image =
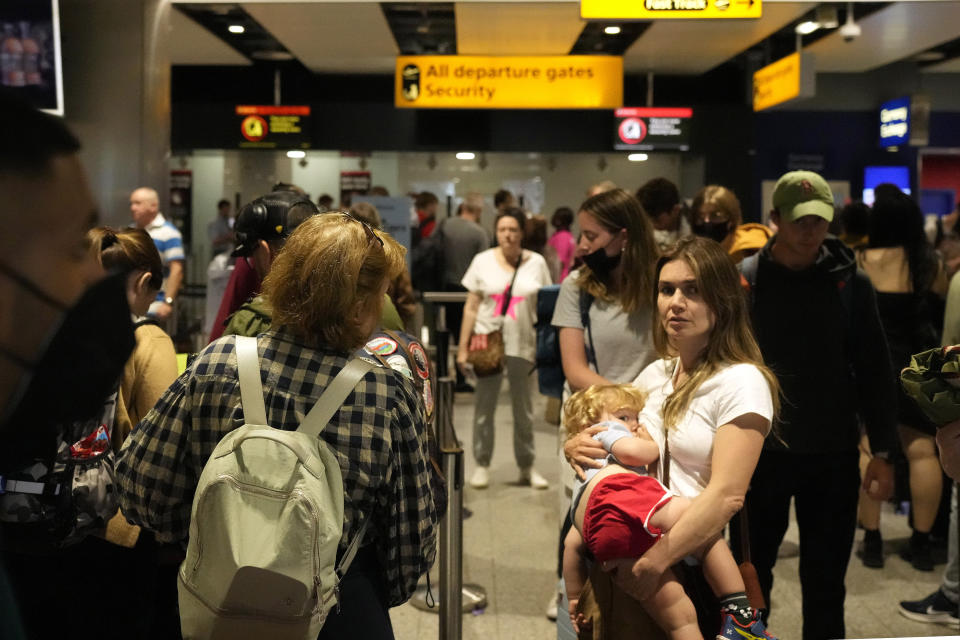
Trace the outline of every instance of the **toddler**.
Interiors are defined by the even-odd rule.
[[[575,484],[571,509],[574,524],[564,542],[563,575],[570,607],[571,622],[576,630],[587,621],[575,611],[587,573],[584,557],[585,548],[599,562],[640,556],[674,525],[690,503],[689,499],[674,495],[656,479],[648,475],[646,466],[660,459],[660,449],[637,419],[644,402],[644,395],[630,384],[592,386],[575,394],[566,402],[564,423],[569,438],[598,422],[608,427],[592,436],[609,452],[601,469],[586,469],[586,479]],[[725,541],[719,536],[705,545],[700,554],[705,578],[721,603],[722,626],[716,640],[776,640],[767,631],[757,612],[749,604],[740,572]],[[694,606],[673,574],[668,569],[654,595],[640,603],[672,640],[702,640]]]

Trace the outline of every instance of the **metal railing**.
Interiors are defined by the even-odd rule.
[[[464,612],[486,605],[486,592],[480,585],[463,585],[463,523],[464,451],[455,431],[453,418],[455,381],[449,370],[449,333],[446,327],[445,309],[443,304],[436,304],[435,323],[431,337],[436,349],[435,369],[437,373],[436,404],[436,429],[443,473],[447,481],[448,499],[446,512],[440,524],[439,557],[440,586],[439,591],[439,640],[460,640],[462,636],[462,616]],[[427,303],[464,303],[468,294],[457,292],[426,292],[423,297]]]

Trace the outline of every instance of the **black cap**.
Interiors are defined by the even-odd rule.
[[[304,195],[291,191],[277,191],[256,199],[241,208],[236,218],[234,229],[237,240],[236,246],[231,255],[235,257],[251,255],[260,240],[268,241],[287,237],[299,223],[311,215],[321,213],[316,205]],[[307,208],[306,215],[288,219],[288,215],[291,209],[300,204]]]

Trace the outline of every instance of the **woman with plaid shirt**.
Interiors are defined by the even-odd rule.
[[[345,493],[344,528],[338,558],[359,530],[362,516],[372,518],[361,547],[341,585],[341,611],[331,613],[319,637],[394,638],[387,609],[405,602],[434,561],[438,514],[432,498],[423,403],[410,380],[390,368],[376,367],[363,378],[321,435],[337,456],[342,472]],[[263,293],[273,312],[273,326],[257,338],[268,423],[279,428],[295,430],[330,382],[377,326],[386,287],[404,265],[403,249],[393,240],[344,213],[314,215],[292,233],[263,284]],[[193,498],[200,472],[219,440],[243,423],[234,336],[213,341],[169,389],[131,435],[117,467],[122,509],[128,520],[152,530],[161,542],[183,542],[187,537]]]

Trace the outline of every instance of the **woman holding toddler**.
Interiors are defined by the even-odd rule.
[[[617,518],[635,535],[641,527],[654,538],[639,557],[608,558],[603,564],[617,585],[649,610],[658,608],[657,599],[678,591],[671,567],[690,555],[702,557],[721,550],[723,528],[743,504],[744,496],[778,406],[779,384],[765,365],[750,328],[746,302],[737,270],[716,242],[695,237],[682,240],[673,251],[659,260],[656,271],[654,342],[660,359],[647,366],[633,383],[646,397],[636,432],[656,444],[658,465],[666,496],[679,496],[689,500],[681,512],[670,517],[664,508],[663,529],[648,526],[656,516],[657,508],[647,517],[631,508],[607,508],[606,519]],[[729,592],[731,575],[725,569],[723,582],[716,580],[707,557],[706,577],[723,604],[723,626],[717,638],[743,638],[736,628],[758,637],[769,637],[739,587]],[[585,469],[605,468],[610,452],[601,441],[608,426],[602,423],[587,427],[567,441],[564,451],[578,475],[583,478]],[[699,630],[690,635],[689,615],[697,625],[692,605],[678,609],[680,617],[670,622],[655,617],[671,638],[700,638]],[[591,490],[604,486],[598,481]]]

